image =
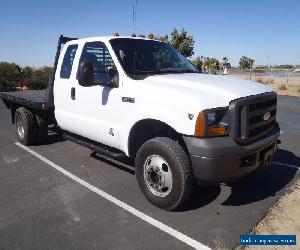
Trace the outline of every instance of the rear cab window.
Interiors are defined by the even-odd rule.
[[[70,45],[68,46],[64,56],[63,61],[61,67],[60,74],[60,78],[65,79],[69,79],[71,74],[73,62],[78,46],[77,44],[73,44],[75,45]]]

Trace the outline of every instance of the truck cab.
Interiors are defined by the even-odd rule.
[[[18,131],[23,131],[23,138],[30,132],[34,137],[42,131],[40,124],[49,124],[54,122],[63,131],[65,138],[86,146],[97,152],[116,157],[129,157],[135,160],[136,176],[139,185],[146,198],[155,205],[163,209],[172,210],[183,204],[191,194],[194,184],[215,184],[242,177],[260,167],[264,167],[268,165],[277,147],[277,141],[279,134],[279,127],[276,121],[277,95],[270,88],[258,83],[237,79],[232,77],[200,74],[191,63],[168,43],[137,37],[106,36],[81,39],[66,39],[63,48],[58,47],[58,53],[55,61],[54,74],[45,96],[50,96],[43,109],[39,108],[42,104],[32,106],[13,98],[14,94],[4,94],[0,95],[12,112],[12,120],[16,122]],[[32,114],[32,122],[24,129],[24,121]],[[21,134],[17,131],[18,139],[22,142]],[[34,143],[34,139],[24,142],[28,144]]]

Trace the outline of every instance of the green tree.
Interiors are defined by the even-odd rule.
[[[218,72],[216,71],[220,69],[220,64],[219,60],[215,59],[217,58],[210,57],[212,58],[208,57],[203,57],[203,61],[202,68],[203,72],[211,74],[215,74]]]
[[[171,33],[171,38],[170,42],[173,47],[177,49],[180,53],[186,57],[191,57],[194,53],[194,40],[192,36],[187,33],[183,28],[180,33],[174,27],[174,29]]]
[[[28,66],[24,66],[26,67],[22,68],[22,79],[26,81],[24,82],[26,82],[32,79],[33,75],[34,69]]]
[[[47,86],[48,82],[52,75],[53,69],[52,67],[48,67],[44,66],[44,67],[37,69],[36,69],[33,71],[31,79],[27,82],[26,81],[26,86],[31,89],[45,89]]]
[[[294,66],[289,64],[286,64],[282,65],[275,65],[274,68],[283,69],[293,69],[294,67]]]
[[[254,68],[253,67],[253,65],[255,60],[245,56],[242,56],[239,61],[239,65],[240,69],[245,70]]]
[[[2,62],[0,62],[0,91],[15,91],[18,84],[19,80],[21,80],[21,67],[18,65],[14,63]]]
[[[161,36],[162,35],[156,35],[152,33],[148,34],[148,38],[151,39],[159,40],[164,42],[169,43],[183,55],[186,57],[191,57],[194,53],[194,40],[192,36],[187,33],[183,28],[180,33],[174,28],[172,32],[171,33],[171,39],[168,38],[170,37],[166,34]]]
[[[191,61],[191,62],[199,72],[200,72],[204,71],[202,70],[203,62],[203,56],[199,57],[199,56],[197,57]]]

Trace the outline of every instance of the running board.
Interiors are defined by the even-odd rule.
[[[63,138],[71,141],[88,148],[92,150],[97,153],[113,158],[122,158],[126,157],[126,154],[123,152],[119,150],[113,148],[94,141],[88,139],[77,135],[71,134],[67,132],[64,132],[63,134]]]

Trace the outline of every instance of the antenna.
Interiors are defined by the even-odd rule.
[[[137,6],[138,0],[133,0],[133,11],[132,16],[133,20],[132,18],[133,22],[133,31],[135,34],[136,28],[136,16]]]

